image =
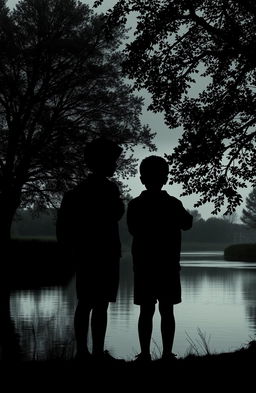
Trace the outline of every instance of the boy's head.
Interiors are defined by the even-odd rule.
[[[139,170],[140,170],[140,177],[142,184],[144,184],[147,189],[153,191],[159,191],[162,187],[168,181],[169,166],[166,160],[159,156],[152,155],[142,160]]]
[[[100,138],[94,140],[86,145],[84,153],[86,163],[88,168],[93,172],[99,174],[103,176],[113,176],[116,169],[117,161],[121,154],[123,149],[115,142],[108,139]]]

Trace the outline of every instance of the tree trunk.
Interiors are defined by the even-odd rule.
[[[0,209],[0,243],[2,248],[4,245],[9,243],[10,237],[10,233],[12,220],[9,214],[1,208]]]
[[[9,242],[11,237],[11,228],[14,216],[17,209],[20,203],[19,192],[15,195],[12,191],[12,193],[4,193],[0,194],[0,242],[1,250],[3,251],[8,244],[9,246]]]
[[[2,193],[0,195],[0,278],[1,276],[0,295],[0,338],[1,360],[11,360],[13,361],[19,359],[20,353],[19,343],[14,324],[11,318],[10,307],[10,301],[12,270],[11,262],[12,260],[10,243],[11,235],[11,227],[15,212],[18,206],[18,202],[19,198],[12,193],[9,195]]]

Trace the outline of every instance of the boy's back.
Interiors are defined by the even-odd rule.
[[[118,229],[118,222],[124,211],[123,205],[117,185],[107,179],[102,179],[91,174],[80,184],[75,188],[67,192],[64,196],[61,207],[59,211],[57,224],[57,236],[62,243],[75,247],[79,252],[83,251],[83,254],[94,253],[101,254],[109,256],[114,253],[120,257],[121,250]]]
[[[156,268],[160,268],[166,270],[176,268],[179,264],[181,245],[181,230],[186,230],[191,228],[192,224],[192,217],[184,208],[181,202],[176,198],[169,195],[166,191],[152,192],[144,190],[140,195],[129,202],[127,213],[127,222],[129,230],[133,237],[132,252],[135,264],[137,263],[149,266],[150,262],[154,264]]]

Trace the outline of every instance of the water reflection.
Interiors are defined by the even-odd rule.
[[[256,290],[255,273],[253,272],[248,273],[242,282],[242,287],[243,297],[245,301],[245,310],[249,328],[256,333]]]
[[[14,291],[11,296],[11,314],[15,322],[16,328],[20,335],[21,339],[21,348],[23,348],[23,360],[34,359],[45,359],[49,357],[68,357],[73,356],[74,348],[74,340],[73,327],[71,319],[75,309],[75,296],[74,277],[66,288],[61,287],[43,288],[35,290]]]
[[[219,352],[235,349],[247,343],[249,339],[255,338],[256,330],[256,263],[224,262],[222,254],[201,254],[183,254],[181,278],[183,293],[181,304],[176,306],[175,313],[177,326],[174,347],[174,352],[183,357],[189,349],[188,336],[197,342],[199,327],[210,339],[210,350]],[[41,359],[58,356],[68,358],[72,357],[75,349],[75,344],[73,330],[73,317],[76,305],[75,284],[73,277],[69,284],[65,287],[47,287],[35,290],[13,291],[11,295],[11,316],[19,335],[24,359]],[[122,263],[120,287],[117,302],[109,305],[109,323],[106,338],[106,346],[116,356],[131,359],[139,350],[139,344],[137,334],[137,323],[139,311],[139,307],[133,304],[133,284],[130,258],[126,255],[123,259]],[[161,350],[159,327],[160,320],[158,311],[156,312],[153,331],[152,350],[158,356]]]

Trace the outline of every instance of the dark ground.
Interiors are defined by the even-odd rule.
[[[155,360],[145,365],[138,365],[131,361],[95,363],[82,363],[72,360],[31,361],[20,363],[10,362],[1,364],[1,380],[6,382],[4,391],[27,390],[51,392],[50,391],[60,392],[64,390],[72,392],[103,391],[141,391],[145,392],[149,391],[161,392],[182,391],[186,390],[193,391],[235,391],[239,388],[244,392],[254,390],[255,386],[256,354],[256,341],[254,341],[245,348],[232,352],[213,355],[197,356],[191,355],[165,364],[160,360]]]

